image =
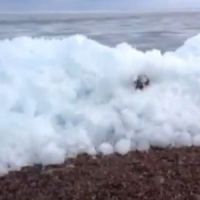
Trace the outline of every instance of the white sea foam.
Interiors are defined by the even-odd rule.
[[[0,172],[3,173],[13,169],[18,169],[22,166],[37,163],[47,164],[63,162],[65,158],[71,157],[83,152],[93,154],[100,153],[109,154],[113,152],[124,154],[131,150],[148,150],[150,146],[165,147],[172,147],[200,145],[200,35],[190,39],[175,52],[167,52],[162,55],[158,49],[145,52],[137,50],[126,44],[121,44],[114,48],[106,47],[79,34],[65,39],[35,39],[24,37],[11,40],[0,41],[0,166]],[[151,80],[150,86],[142,91],[133,89],[132,81],[140,74],[146,74]]]

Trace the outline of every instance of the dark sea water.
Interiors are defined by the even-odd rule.
[[[163,51],[176,49],[178,46],[182,45],[185,40],[190,37],[200,33],[200,13],[194,12],[192,13],[182,13],[142,14],[120,13],[116,13],[80,14],[4,14],[0,14],[0,39],[12,38],[21,36],[61,38],[76,34],[83,34],[102,43],[113,46],[119,43],[126,42],[133,46],[143,50],[157,48]]]

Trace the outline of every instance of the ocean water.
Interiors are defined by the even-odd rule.
[[[200,33],[199,13],[142,14],[138,15],[126,14],[109,14],[105,14],[19,15],[0,15],[0,175],[12,170],[20,169],[24,165],[61,163],[66,159],[81,153],[98,154],[111,154],[115,152],[123,155],[132,150],[146,151],[152,147],[169,148],[187,146],[200,146]],[[148,76],[151,84],[143,90],[136,90],[134,84],[137,77],[142,74]]]
[[[64,38],[71,35],[77,34],[82,34],[107,45],[114,46],[122,42],[126,42],[137,48],[144,50],[156,48],[164,51],[169,50],[173,50],[182,45],[185,40],[199,33],[200,27],[200,13],[196,12],[192,12],[190,13],[153,13],[149,14],[115,13],[95,13],[86,14],[81,13],[67,14],[0,14],[0,39],[11,38],[22,36],[53,38]]]

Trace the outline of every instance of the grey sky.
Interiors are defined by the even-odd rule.
[[[128,10],[139,11],[148,11],[157,10],[155,11],[164,10],[183,10],[181,9],[188,10],[192,9],[195,10],[200,8],[200,0],[0,0],[0,12],[8,12],[12,11],[16,12],[23,11],[21,12],[34,11],[72,11],[83,10],[81,11],[90,10],[90,11],[97,10],[117,10],[124,11]]]

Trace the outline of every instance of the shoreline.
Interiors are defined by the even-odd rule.
[[[122,156],[117,154],[113,154],[108,156],[99,155],[94,157],[84,154],[72,159],[68,159],[64,164],[58,165],[51,165],[43,167],[39,165],[32,167],[25,167],[18,171],[13,171],[4,176],[0,177],[0,200],[23,200],[27,199],[36,200],[60,200],[65,199],[88,200],[92,199],[99,200],[106,199],[104,200],[117,199],[124,200],[128,199],[157,200],[169,199],[171,200],[175,199],[200,200],[200,147],[186,147],[188,148],[164,149],[151,149],[147,152],[142,152],[134,151]]]

